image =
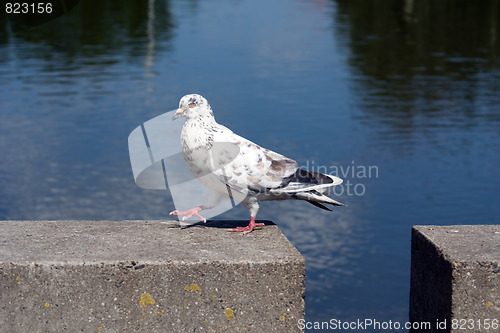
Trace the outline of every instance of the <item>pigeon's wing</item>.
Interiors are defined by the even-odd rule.
[[[211,172],[217,183],[226,186],[226,188],[219,187],[218,191],[231,189],[229,196],[238,197],[237,193],[244,196],[239,200],[243,200],[246,195],[257,196],[262,200],[302,199],[322,208],[327,208],[318,203],[328,203],[334,205],[344,205],[322,194],[329,188],[342,183],[342,179],[334,176],[300,169],[295,161],[275,152],[265,149],[246,139],[235,134],[224,126],[220,126],[214,133],[211,154],[211,164],[215,166]],[[216,190],[214,181],[206,185]]]
[[[282,185],[278,188],[274,190],[274,193],[278,194],[279,192],[294,193],[314,190],[323,193],[327,188],[335,186],[340,184],[344,181],[338,177],[332,175],[324,174],[317,172],[304,170],[299,168],[295,173],[284,179]]]
[[[284,180],[296,173],[298,169],[297,162],[273,151],[263,148],[256,144],[242,137],[235,134],[224,126],[219,127],[213,137],[214,145],[228,144],[236,148],[237,154],[233,153],[217,153],[217,160],[222,167],[215,171],[220,180],[221,180],[233,189],[245,194],[251,194],[262,193],[282,186]]]

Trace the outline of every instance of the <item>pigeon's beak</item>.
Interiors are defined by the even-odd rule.
[[[185,116],[184,115],[184,110],[182,108],[178,108],[176,112],[172,118],[172,121],[176,120],[177,118]]]

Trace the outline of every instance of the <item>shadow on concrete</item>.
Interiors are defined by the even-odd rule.
[[[195,227],[210,228],[222,228],[227,229],[247,226],[250,220],[209,220],[205,223],[201,221],[193,224],[180,227],[184,229]],[[257,220],[256,223],[264,223],[264,226],[277,225],[273,222],[268,220]],[[256,227],[255,230],[257,230],[262,227]]]

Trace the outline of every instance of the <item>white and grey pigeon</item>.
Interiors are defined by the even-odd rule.
[[[334,176],[305,170],[298,167],[297,162],[280,154],[264,148],[234,133],[224,126],[216,122],[211,108],[206,99],[198,94],[192,94],[182,97],[179,103],[179,107],[172,120],[182,117],[186,118],[181,133],[181,141],[183,156],[191,172],[196,176],[208,187],[215,192],[227,195],[229,191],[231,197],[239,196],[239,201],[250,211],[250,222],[248,226],[228,230],[249,233],[257,226],[264,224],[255,222],[256,215],[259,209],[259,201],[268,200],[279,200],[298,199],[307,201],[312,204],[323,209],[330,210],[321,203],[339,206],[344,205],[323,194],[328,188],[342,183],[342,179]],[[195,216],[206,222],[199,212],[214,207],[217,203],[216,199],[212,203],[195,207],[185,211],[172,211],[170,215],[183,216],[183,220]]]

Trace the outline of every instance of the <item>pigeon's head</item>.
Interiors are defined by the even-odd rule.
[[[191,119],[207,117],[213,117],[213,113],[210,106],[205,98],[200,95],[196,94],[191,94],[183,96],[180,100],[179,107],[172,119],[174,120],[180,117],[184,117],[187,119]]]

